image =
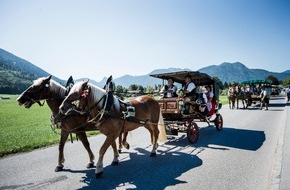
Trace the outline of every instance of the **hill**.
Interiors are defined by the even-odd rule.
[[[146,75],[136,76],[127,75],[114,79],[114,81],[116,85],[120,85],[127,88],[132,84],[136,84],[145,87],[149,86],[154,87],[155,85],[162,84],[162,80],[160,79],[155,78],[148,76],[151,74],[159,73],[172,72],[187,70],[189,70],[190,69],[173,68],[169,68],[167,69],[158,69],[154,70]],[[102,83],[105,84],[106,78],[102,80]]]
[[[49,73],[31,63],[12,54],[0,48],[0,94],[18,94],[24,91],[27,87],[31,85],[33,80],[37,79],[37,78],[50,75]],[[246,67],[246,66],[239,62],[233,63],[228,63],[226,62],[219,65],[213,65],[199,69],[198,71],[209,74],[211,76],[215,76],[219,78],[223,83],[226,82],[230,83],[235,81],[236,82],[240,82],[245,80],[260,79],[264,79],[271,75],[276,77],[280,80],[284,80],[286,78],[290,76],[290,70],[285,71],[281,73],[276,73],[261,69],[250,69]],[[186,70],[190,71],[190,69],[172,68],[168,68],[166,69],[157,69],[145,75],[136,76],[128,75],[128,74],[118,78],[114,78],[115,85],[120,85],[127,88],[132,84],[136,84],[145,87],[149,86],[154,87],[155,85],[162,84],[162,80],[148,76],[152,74],[170,72],[174,72]],[[100,87],[103,87],[107,79],[105,76],[101,81],[97,82],[90,79],[90,82]],[[53,76],[53,79],[62,84],[66,84],[66,81]],[[83,79],[75,79],[75,81],[85,80]]]
[[[0,48],[0,93],[3,94],[18,94],[22,92],[28,87],[32,84],[32,81],[40,77],[46,76],[50,75],[50,74],[38,67],[29,62],[14,55]],[[65,82],[56,77],[53,77],[55,81],[61,82]]]
[[[270,75],[275,76],[279,80],[283,80],[288,77],[290,76],[290,72],[289,70],[282,73],[271,72],[266,70],[260,69],[250,69],[246,67],[246,66],[239,62],[233,63],[229,63],[225,62],[217,66],[215,65],[210,66],[199,69],[200,72],[206,73],[212,76],[217,76],[223,83],[226,82],[230,83],[236,81],[234,82],[239,82],[247,80],[258,79],[264,79],[268,77]]]

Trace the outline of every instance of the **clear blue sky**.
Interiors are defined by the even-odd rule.
[[[290,0],[100,0],[0,0],[0,48],[1,48],[29,61],[59,78],[66,79],[71,75],[75,78],[90,78],[98,81],[112,74],[115,79],[126,74],[133,75],[145,75],[155,69],[174,67],[196,70],[209,65],[218,65],[224,62],[241,62],[250,68],[260,68],[276,72],[281,72],[290,69]]]

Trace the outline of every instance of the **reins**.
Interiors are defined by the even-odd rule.
[[[30,98],[31,101],[35,103],[38,103],[39,106],[43,106],[45,103],[45,101],[49,100],[60,99],[65,97],[57,97],[55,98],[48,98],[35,100],[32,98]],[[39,101],[44,101],[42,103]]]

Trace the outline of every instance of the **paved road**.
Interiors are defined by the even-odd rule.
[[[104,173],[100,179],[94,179],[94,169],[85,169],[89,157],[80,142],[67,143],[65,149],[65,170],[57,173],[53,171],[57,162],[58,147],[54,146],[22,154],[15,155],[0,159],[0,189],[63,189],[152,189],[157,190],[166,189],[170,190],[191,189],[227,189],[244,190],[289,189],[290,185],[289,178],[290,149],[289,145],[290,137],[289,105],[285,106],[285,97],[273,97],[268,111],[261,111],[257,107],[253,107],[248,110],[230,110],[226,105],[222,108],[221,113],[224,119],[224,129],[220,132],[216,131],[214,127],[208,127],[203,123],[197,123],[201,127],[199,142],[193,145],[188,144],[185,134],[181,133],[177,136],[169,136],[167,142],[158,148],[158,154],[156,158],[149,157],[151,149],[149,134],[145,129],[140,128],[132,132],[128,138],[131,148],[120,155],[120,164],[116,166],[110,166],[113,157],[111,147],[105,156]],[[100,146],[104,139],[103,134],[89,138],[96,157]]]

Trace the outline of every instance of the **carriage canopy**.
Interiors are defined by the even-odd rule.
[[[188,75],[190,75],[192,79],[192,83],[193,82],[198,86],[210,85],[213,87],[213,91],[215,95],[217,100],[219,100],[219,87],[216,82],[212,77],[205,73],[203,73],[196,71],[180,71],[178,72],[163,73],[157,74],[153,74],[149,75],[152,77],[159,78],[164,80],[168,80],[170,78],[174,80],[174,82],[176,82],[182,84],[182,86],[185,85],[185,77]]]
[[[272,84],[272,81],[267,79],[262,80],[264,79],[259,79],[257,80],[252,80],[242,81],[241,84],[246,84],[250,85],[255,84],[270,84],[268,85]]]

